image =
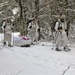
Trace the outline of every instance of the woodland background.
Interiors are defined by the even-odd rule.
[[[71,39],[73,36],[73,39],[75,39],[74,34],[75,36],[75,30],[74,32],[75,24],[75,0],[0,0],[0,27],[2,24],[3,20],[4,20],[8,17],[10,16],[13,21],[14,25],[15,31],[20,31],[21,35],[27,35],[27,25],[28,27],[27,22],[28,20],[35,17],[37,19],[39,27],[42,28],[42,31],[41,31],[43,38],[48,37],[51,31],[52,30],[50,30],[53,25],[54,20],[58,19],[61,13],[65,15],[66,15],[66,19],[67,23],[70,22],[70,35]]]

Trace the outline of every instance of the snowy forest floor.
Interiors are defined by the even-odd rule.
[[[15,46],[11,48],[9,47],[2,47],[1,45],[0,50],[0,75],[75,75],[75,49],[74,47],[70,47],[71,49],[71,51],[67,52],[63,51],[57,52],[59,51],[52,50],[52,44],[49,42],[39,42],[41,43],[34,45],[29,46],[31,47],[19,47]],[[44,44],[44,46],[41,45]],[[2,37],[1,35],[0,37]]]

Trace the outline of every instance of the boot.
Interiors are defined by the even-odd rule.
[[[56,48],[56,51],[62,51],[58,48]]]
[[[14,47],[10,44],[8,44],[9,47]]]
[[[33,41],[31,44],[32,45],[34,45]]]

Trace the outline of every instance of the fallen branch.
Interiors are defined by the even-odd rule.
[[[62,75],[63,75],[67,72],[70,67],[70,64],[67,69],[64,71]]]

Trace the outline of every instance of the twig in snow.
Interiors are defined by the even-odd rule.
[[[63,75],[67,72],[70,67],[70,64],[67,69],[64,71],[62,75]]]
[[[23,70],[20,70],[22,71],[20,71],[15,75],[19,75]]]

